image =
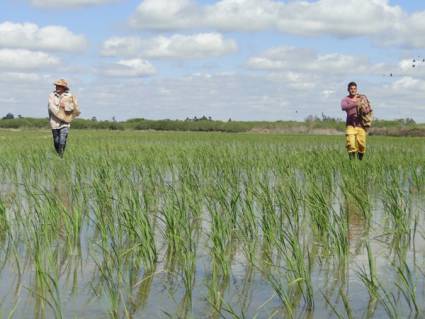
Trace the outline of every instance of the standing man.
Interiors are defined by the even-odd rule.
[[[52,130],[54,145],[56,151],[60,157],[63,157],[65,149],[70,126],[72,119],[80,114],[78,104],[75,97],[69,92],[69,85],[67,81],[63,79],[61,79],[54,82],[55,87],[55,91],[49,94],[48,103],[49,122]]]
[[[366,139],[367,133],[366,129],[370,126],[370,122],[365,122],[365,115],[369,114],[371,115],[372,110],[369,102],[366,96],[362,95],[357,92],[357,84],[354,82],[350,82],[347,87],[349,95],[344,98],[341,102],[341,109],[347,113],[346,126],[346,146],[350,159],[356,159],[356,153],[359,160],[363,159],[366,149]]]

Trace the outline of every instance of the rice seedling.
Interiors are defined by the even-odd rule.
[[[141,318],[159,314],[183,318],[211,316],[229,318],[330,316],[357,318],[420,316],[424,313],[419,301],[424,297],[424,276],[418,275],[425,258],[421,252],[424,237],[425,146],[422,139],[370,137],[370,150],[364,162],[348,162],[339,136],[290,136],[269,134],[173,133],[145,132],[75,131],[64,159],[57,158],[51,148],[49,132],[6,132],[2,133],[0,160],[0,290],[2,314],[17,317],[83,317],[90,313],[113,318]]]

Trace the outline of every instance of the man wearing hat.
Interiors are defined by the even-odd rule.
[[[48,103],[49,120],[52,131],[55,149],[59,156],[62,157],[65,149],[71,121],[80,114],[78,103],[75,96],[72,95],[69,89],[69,84],[65,79],[61,79],[54,82],[55,87],[55,91],[49,94]]]

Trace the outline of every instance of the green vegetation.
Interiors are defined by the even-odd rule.
[[[420,300],[425,297],[425,257],[423,253],[425,234],[425,144],[422,138],[369,137],[369,149],[364,161],[349,161],[344,149],[344,138],[340,136],[313,136],[247,133],[243,134],[211,133],[71,130],[64,160],[55,155],[49,130],[3,130],[0,135],[0,302],[1,317],[18,318],[254,318],[285,317],[391,318],[424,317],[425,309]]]
[[[77,119],[72,123],[72,129],[121,130],[147,130],[170,131],[231,132],[249,132],[247,131],[298,134],[321,134],[326,135],[339,134],[343,134],[345,127],[345,122],[340,119],[335,119],[322,115],[322,118],[309,116],[303,122],[291,121],[277,121],[273,122],[267,121],[220,121],[209,119],[203,117],[199,119],[171,120],[167,119],[163,120],[132,119],[125,121],[99,121],[94,118],[90,120],[86,119]],[[370,135],[409,136],[425,136],[425,124],[417,124],[411,119],[400,119],[398,120],[378,120],[374,121],[373,127],[370,131]],[[31,129],[40,128],[49,129],[48,119],[26,118],[10,118],[4,117],[0,122],[0,128],[11,129]]]

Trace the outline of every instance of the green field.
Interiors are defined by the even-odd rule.
[[[71,131],[64,160],[54,154],[50,131],[0,131],[0,318],[416,318],[425,317],[425,239],[425,138],[369,137],[369,149],[364,161],[348,161],[343,136],[308,136],[296,135],[113,131]]]

